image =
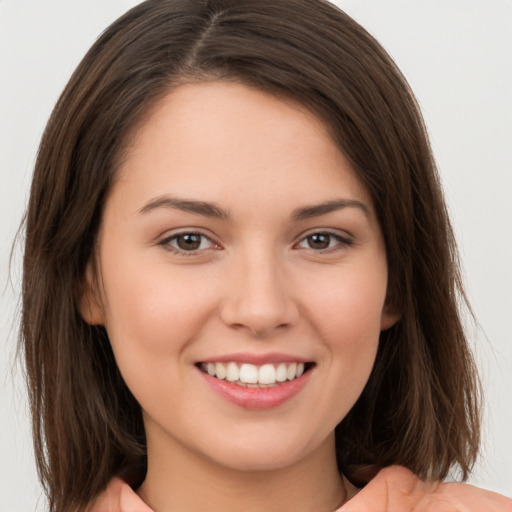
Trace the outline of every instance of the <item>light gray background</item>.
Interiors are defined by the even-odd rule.
[[[483,455],[471,482],[512,496],[512,151],[512,0],[337,0],[338,4],[370,31],[393,56],[411,84],[423,109],[446,191],[447,199],[459,240],[469,294],[481,326],[471,331],[485,386],[487,402]],[[16,335],[15,319],[19,297],[20,251],[15,252],[11,284],[8,279],[8,264],[11,245],[23,212],[38,142],[53,105],[75,66],[100,32],[124,11],[139,2],[135,0],[0,0],[0,329],[0,512],[27,512],[45,509],[33,463],[25,394],[20,371],[11,369]]]

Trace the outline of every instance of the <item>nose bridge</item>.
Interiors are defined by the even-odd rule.
[[[282,259],[275,248],[254,244],[258,247],[248,247],[235,256],[229,278],[222,314],[224,322],[232,327],[245,328],[257,335],[265,335],[277,328],[292,324],[297,318],[296,307],[291,296]]]

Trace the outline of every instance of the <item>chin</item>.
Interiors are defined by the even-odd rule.
[[[322,449],[326,442],[310,443],[299,440],[292,441],[288,435],[286,439],[282,436],[276,436],[271,439],[265,438],[239,440],[237,445],[224,446],[213,454],[210,450],[209,458],[216,463],[229,469],[242,472],[261,471],[277,471],[295,465],[308,458],[315,452]]]
[[[227,458],[225,457],[221,460],[215,458],[215,462],[231,470],[241,472],[252,472],[277,471],[291,466],[299,461],[299,457],[288,454],[257,454],[237,453],[233,452],[233,456]]]

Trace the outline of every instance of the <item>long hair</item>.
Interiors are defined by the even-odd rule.
[[[296,100],[320,118],[372,197],[385,240],[389,274],[387,305],[401,311],[401,321],[382,334],[372,375],[356,404],[335,430],[339,470],[361,485],[380,467],[400,463],[422,477],[443,478],[456,465],[466,479],[477,454],[479,442],[479,404],[478,381],[461,322],[459,306],[465,302],[454,240],[422,117],[409,86],[389,56],[371,36],[345,13],[323,0],[147,0],[118,19],[99,38],[76,69],[54,109],[43,136],[36,161],[26,221],[21,342],[25,355],[38,470],[53,512],[81,510],[106,486],[112,475],[120,475],[135,486],[141,484],[146,468],[145,437],[140,407],[128,389],[117,368],[104,327],[88,325],[79,314],[78,303],[87,262],[91,260],[106,198],[132,133],[154,105],[180,83],[229,79]]]

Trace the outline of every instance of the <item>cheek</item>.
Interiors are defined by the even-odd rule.
[[[387,274],[384,267],[378,262],[373,266],[365,266],[365,272],[351,272],[348,268],[325,281],[323,286],[316,287],[316,293],[310,294],[309,309],[309,317],[325,348],[326,359],[332,371],[329,375],[330,386],[326,386],[332,403],[340,405],[333,408],[336,422],[340,421],[356,401],[365,386],[373,367],[378,348],[381,329],[381,318],[386,295]],[[344,399],[340,401],[340,390],[343,390]]]
[[[191,286],[190,280],[178,275],[171,275],[169,268],[164,265],[140,265],[136,272],[126,273],[121,262],[117,260],[115,265],[104,273],[109,278],[105,283],[108,304],[106,327],[118,367],[128,387],[144,409],[158,415],[163,403],[167,403],[171,410],[185,410],[188,405],[182,401],[179,394],[169,393],[169,389],[176,389],[189,378],[186,370],[189,366],[191,353],[189,349],[200,336],[215,305],[212,295],[203,293],[199,296],[197,286]]]
[[[173,273],[163,264],[156,265],[146,264],[139,265],[134,257],[126,266],[118,258],[113,266],[104,269],[104,274],[109,277],[104,284],[106,297],[107,313],[106,327],[120,367],[123,361],[149,359],[159,360],[163,355],[179,353],[194,338],[215,305],[212,294],[204,293],[198,294],[197,285],[181,273]]]
[[[387,273],[385,267],[378,261],[373,265],[367,265],[361,270],[353,268],[343,268],[338,272],[334,271],[331,275],[325,275],[309,295],[309,309],[311,318],[315,321],[316,327],[322,334],[324,339],[328,340],[334,347],[338,345],[341,350],[347,345],[358,345],[377,342],[379,336],[383,309],[386,295],[387,281]]]

